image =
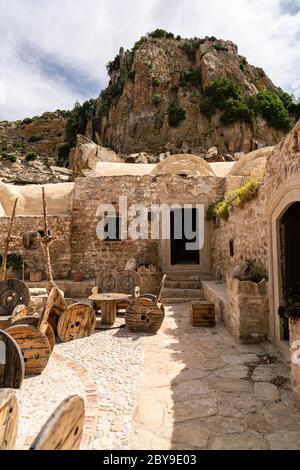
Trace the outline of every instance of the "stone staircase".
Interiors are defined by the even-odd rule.
[[[183,303],[191,301],[195,301],[203,299],[203,295],[202,282],[203,279],[208,280],[211,276],[205,276],[197,274],[193,274],[189,271],[176,271],[171,273],[167,273],[167,279],[163,293],[162,298],[163,302],[167,304],[170,303]]]

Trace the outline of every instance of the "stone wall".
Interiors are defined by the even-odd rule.
[[[149,211],[152,204],[169,203],[204,203],[206,207],[223,193],[224,180],[222,178],[208,177],[186,178],[168,175],[159,177],[151,176],[121,176],[97,177],[90,179],[80,178],[76,180],[74,192],[71,248],[72,252],[72,272],[82,272],[85,278],[95,277],[102,268],[111,268],[119,270],[123,270],[127,261],[134,256],[140,264],[153,264],[160,270],[161,262],[160,241],[151,239],[149,234],[149,240],[142,240],[102,241],[97,236],[96,231],[100,218],[96,214],[99,204],[112,204],[118,213],[120,196],[127,196],[129,208],[132,204],[143,203]],[[205,237],[208,244],[210,236],[208,232]],[[132,221],[129,216],[128,222]]]
[[[245,281],[241,282],[232,278],[228,278],[227,286],[228,292],[228,299],[224,317],[224,321],[230,332],[239,339],[242,343],[257,343],[266,340],[268,335],[269,319],[268,289],[266,280],[259,283]]]
[[[300,408],[300,366],[299,359],[300,361],[299,345],[294,342],[300,341],[300,320],[297,321],[290,321],[290,341],[291,349],[290,347],[291,357],[291,374],[292,378],[293,394],[296,405]]]
[[[227,221],[221,220],[217,225],[211,221],[212,229],[212,265],[214,274],[225,281],[227,276],[230,276],[234,267],[243,262],[249,258],[253,259],[262,264],[267,270],[267,223],[263,205],[260,195],[258,198],[248,203],[242,208],[237,208],[230,210],[230,216]],[[233,241],[233,256],[231,256],[230,249],[230,241]]]
[[[49,216],[49,223],[51,234],[60,238],[51,244],[50,249],[51,258],[54,277],[62,279],[69,277],[71,269],[71,248],[70,244],[71,234],[71,216],[67,215]],[[16,253],[21,255],[25,262],[25,274],[27,279],[31,270],[35,271],[39,270],[43,271],[45,276],[44,259],[41,249],[34,251],[29,251],[24,248],[21,240],[14,240],[10,245],[9,253]],[[44,224],[43,216],[17,216],[14,223],[13,230],[13,236],[20,237],[26,232],[34,230],[43,230]],[[7,232],[9,221],[9,217],[0,217],[0,227],[1,253],[3,249],[3,245]]]

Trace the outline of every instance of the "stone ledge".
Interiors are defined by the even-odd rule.
[[[214,304],[215,308],[216,315],[220,316],[223,321],[224,317],[227,306],[227,293],[226,284],[220,283],[216,281],[202,281],[202,286],[203,290],[204,298]]]

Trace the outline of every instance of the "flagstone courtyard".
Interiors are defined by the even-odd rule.
[[[57,345],[44,372],[39,376],[25,379],[23,386],[17,393],[20,410],[20,416],[17,449],[27,449],[44,422],[64,398],[76,393],[84,398],[86,407],[85,423],[81,449],[88,449],[300,449],[300,412],[293,403],[290,381],[290,367],[269,342],[258,345],[242,345],[230,335],[218,319],[216,328],[193,328],[190,324],[188,303],[166,305],[166,319],[157,335],[134,334],[123,328],[124,319],[119,317],[114,328],[95,332],[91,337],[76,341]]]

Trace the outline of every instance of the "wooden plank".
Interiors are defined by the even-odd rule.
[[[15,200],[12,213],[10,220],[6,239],[5,240],[4,249],[2,259],[2,264],[0,274],[0,281],[4,281],[5,280],[6,268],[8,254],[9,248],[9,244],[11,240],[11,236],[13,224],[15,217],[16,209],[18,201],[18,199],[15,199]]]
[[[0,390],[0,450],[14,450],[17,436],[18,424],[18,405],[14,390],[8,389]]]
[[[84,402],[82,398],[78,396],[71,396],[65,400],[55,411],[43,427],[33,443],[30,450],[79,450],[83,432],[84,420]]]

